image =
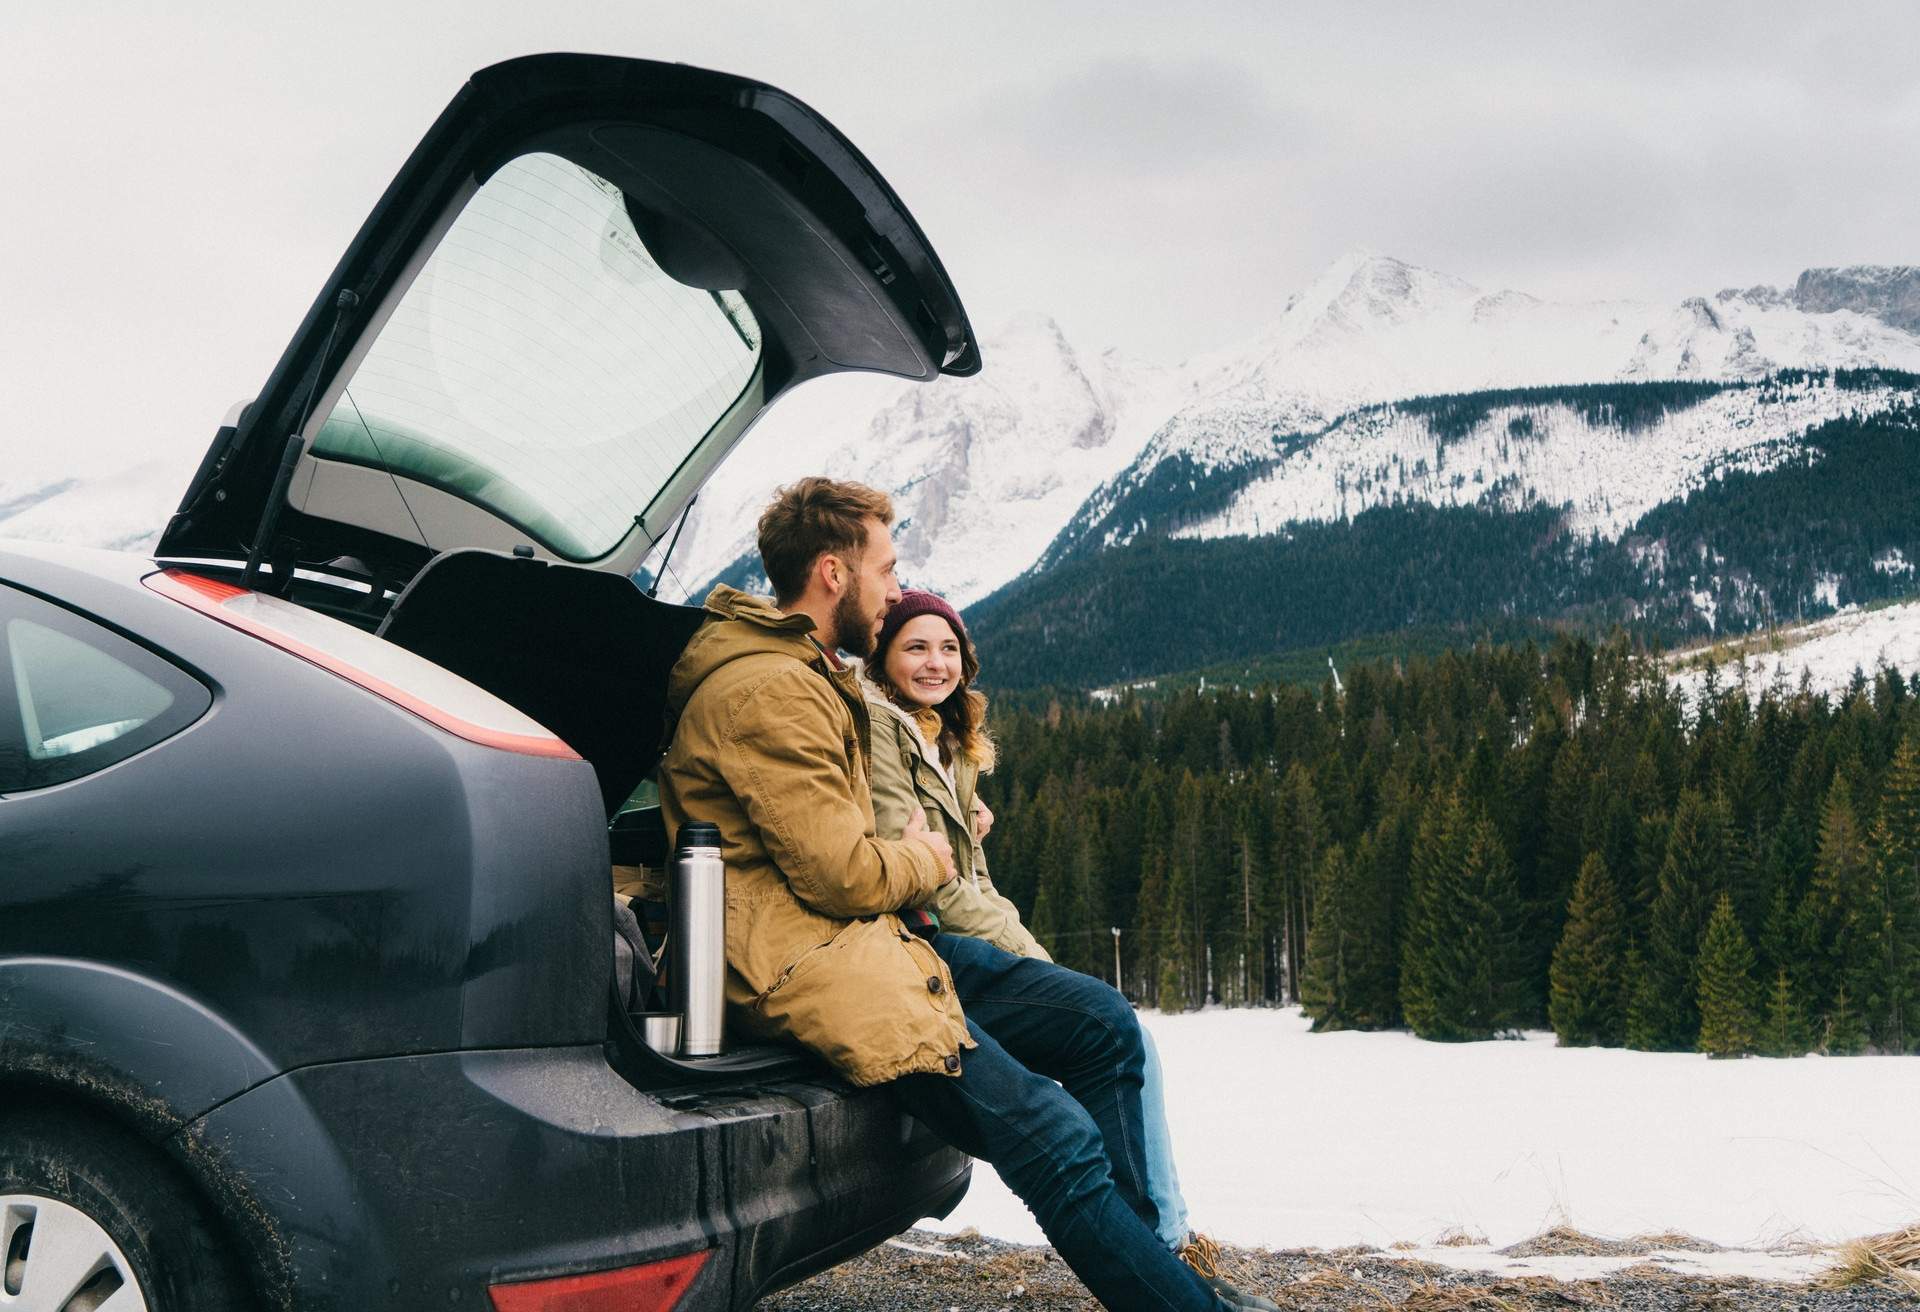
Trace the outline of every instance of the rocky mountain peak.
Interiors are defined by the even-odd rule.
[[[1791,295],[1800,310],[1817,313],[1850,310],[1879,319],[1889,325],[1910,332],[1920,332],[1920,267],[1863,265],[1837,268],[1813,268],[1801,272]]]

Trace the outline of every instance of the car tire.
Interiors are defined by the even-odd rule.
[[[103,1306],[161,1312],[242,1312],[256,1307],[231,1248],[204,1204],[161,1153],[135,1136],[100,1120],[29,1105],[0,1121],[0,1289],[17,1296],[38,1295],[24,1306],[45,1306],[52,1312],[90,1312]],[[76,1261],[85,1268],[74,1276]]]

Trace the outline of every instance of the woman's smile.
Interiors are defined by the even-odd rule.
[[[958,685],[962,668],[959,642],[950,625],[940,615],[929,614],[914,617],[903,626],[884,656],[887,681],[906,699],[922,707],[936,706],[945,701]]]

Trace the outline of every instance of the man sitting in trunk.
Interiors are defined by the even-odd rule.
[[[674,737],[660,770],[661,805],[670,833],[696,819],[719,827],[727,884],[727,999],[730,1024],[755,1037],[798,1042],[857,1085],[889,1084],[905,1108],[949,1142],[991,1163],[1033,1212],[1056,1250],[1106,1307],[1214,1310],[1229,1304],[1159,1242],[1144,1181],[1140,1033],[1130,1005],[1105,983],[1046,962],[1013,956],[979,939],[935,933],[914,910],[956,873],[950,847],[918,817],[900,841],[877,838],[869,787],[867,710],[855,673],[833,653],[868,654],[886,610],[898,599],[890,499],[862,485],[809,478],[781,491],[759,522],[759,547],[775,600],[718,586],[706,600],[709,616],[671,671],[667,701]]]

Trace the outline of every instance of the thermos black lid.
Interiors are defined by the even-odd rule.
[[[678,832],[677,849],[702,848],[717,848],[720,844],[720,835],[717,827],[714,823],[699,821],[691,821],[681,826]]]

